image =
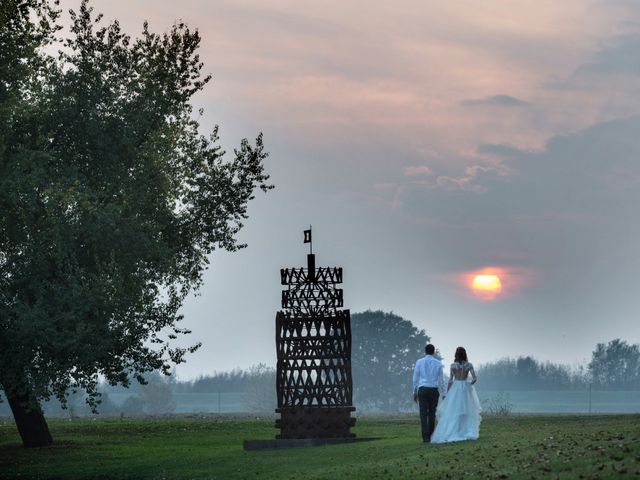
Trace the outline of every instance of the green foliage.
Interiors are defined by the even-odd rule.
[[[352,365],[355,405],[387,411],[396,411],[412,407],[412,375],[416,360],[424,355],[424,347],[431,340],[424,331],[417,328],[409,321],[395,314],[378,311],[367,311],[353,314],[351,318],[352,338]]]
[[[44,0],[3,1],[0,10],[0,222],[0,383],[8,390],[28,390],[38,399],[56,396],[63,402],[68,388],[87,390],[89,403],[94,407],[99,373],[110,383],[127,384],[132,376],[142,381],[144,373],[157,370],[167,373],[171,363],[182,363],[185,353],[197,349],[172,347],[170,341],[189,331],[178,327],[180,306],[187,295],[200,287],[209,254],[217,248],[233,251],[244,246],[235,241],[256,188],[270,189],[262,163],[267,156],[260,135],[252,146],[246,139],[228,160],[218,145],[217,127],[208,138],[201,135],[189,101],[208,81],[197,53],[201,35],[180,22],[161,35],[152,33],[145,24],[140,38],[132,39],[122,32],[117,21],[104,26],[85,0],[72,16],[71,35],[58,59],[50,56],[43,49],[55,39],[57,14]]]
[[[640,388],[640,344],[631,344],[619,339],[614,339],[606,344],[602,343],[597,344],[596,348],[592,354],[592,359],[588,366],[588,369],[594,385],[598,388],[623,390],[628,389],[636,389]]]
[[[56,23],[60,12],[55,8],[58,3],[45,0],[3,0],[0,4],[0,119],[2,128],[0,132],[0,139],[11,133],[5,128],[13,123],[12,115],[23,108],[21,101],[29,91],[39,89],[37,75],[43,72],[49,59],[39,54],[37,50],[54,42],[55,34],[60,28]]]
[[[640,473],[640,440],[637,426],[640,421],[639,415],[603,416],[531,416],[487,417],[482,422],[479,441],[439,445],[424,445],[420,440],[418,414],[391,418],[379,417],[359,418],[355,430],[358,436],[384,437],[374,441],[321,447],[254,452],[242,451],[243,439],[274,438],[273,420],[225,420],[215,416],[166,420],[113,420],[51,421],[51,428],[61,444],[52,448],[25,451],[18,446],[18,436],[13,426],[0,420],[0,462],[3,478],[53,478],[64,480],[87,478],[152,479],[316,479],[423,479],[441,478],[464,479],[632,478]]]

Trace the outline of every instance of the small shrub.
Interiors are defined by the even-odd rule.
[[[267,413],[272,414],[277,406],[276,383],[276,372],[274,368],[270,367],[263,363],[251,367],[246,374],[247,382],[244,392],[244,403],[246,408],[251,412],[264,414]]]
[[[490,398],[485,401],[484,410],[489,413],[494,415],[503,416],[507,416],[512,413],[513,408],[513,404],[511,403],[509,394],[504,392],[499,392],[495,397]]]

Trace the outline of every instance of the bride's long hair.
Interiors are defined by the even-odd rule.
[[[468,362],[467,354],[465,348],[461,347],[456,348],[455,357],[455,362],[461,363],[464,362]]]

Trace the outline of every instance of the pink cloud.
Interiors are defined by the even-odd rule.
[[[407,166],[402,168],[403,174],[410,177],[415,176],[423,176],[432,175],[433,173],[432,169],[425,165],[420,165],[418,166]]]

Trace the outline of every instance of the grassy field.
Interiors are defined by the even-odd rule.
[[[273,419],[252,419],[190,418],[121,420],[117,419],[52,420],[50,426],[57,444],[48,448],[26,450],[21,447],[16,429],[10,419],[0,420],[0,478],[48,478],[71,479],[88,478],[209,479],[281,479],[494,478],[640,478],[640,415],[614,416],[532,416],[486,417],[483,421],[480,441],[440,445],[420,443],[418,416],[359,418],[356,433],[360,436],[383,436],[383,440],[321,447],[255,452],[245,452],[242,448],[242,439],[274,438]]]

